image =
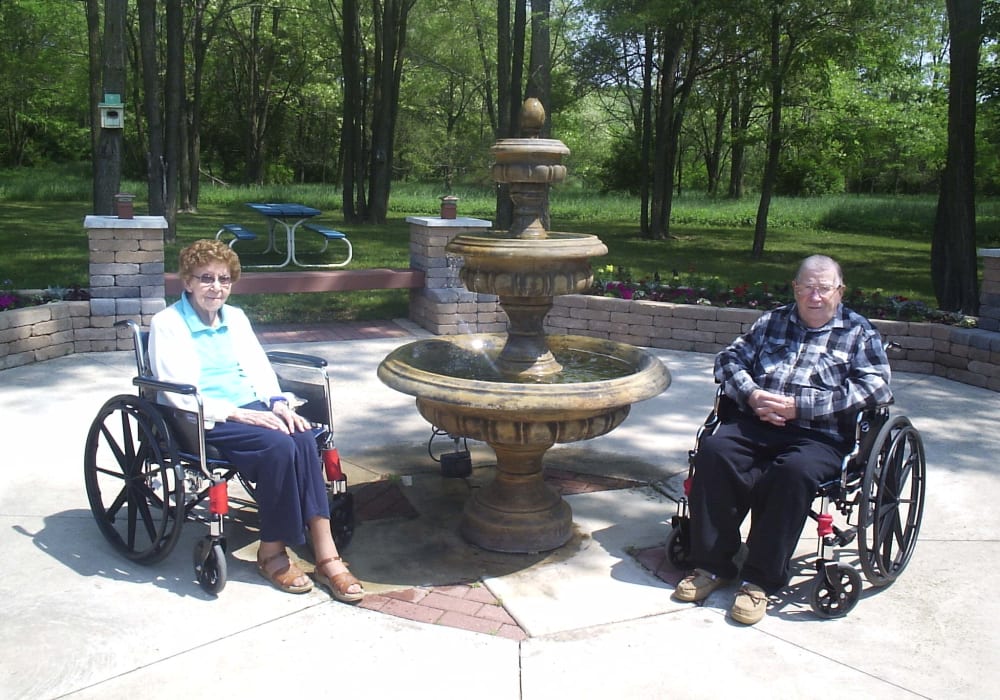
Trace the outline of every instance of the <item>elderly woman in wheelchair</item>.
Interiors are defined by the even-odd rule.
[[[686,602],[700,601],[735,579],[740,582],[729,616],[739,623],[753,625],[764,617],[769,598],[790,582],[792,558],[803,528],[817,493],[838,500],[845,514],[857,504],[863,524],[878,524],[877,542],[862,536],[862,565],[877,586],[889,581],[902,569],[912,550],[923,500],[923,452],[919,437],[904,418],[886,426],[873,455],[857,469],[855,438],[860,435],[859,411],[867,418],[881,405],[880,422],[884,422],[891,399],[889,365],[880,335],[865,318],[841,305],[843,279],[839,264],[824,255],[804,259],[794,280],[795,303],[763,314],[749,331],[716,356],[715,376],[720,385],[719,404],[702,430],[691,456],[691,473],[666,553],[673,563],[694,569],[677,586],[673,597]],[[813,608],[831,618],[844,613],[858,598],[860,577],[850,568],[822,561]],[[879,522],[879,509],[896,506],[901,498],[914,505],[901,529],[894,510],[887,522]],[[740,527],[749,512],[752,519],[741,569],[734,560],[742,545]],[[825,514],[827,544],[845,544],[856,533],[832,532]],[[851,500],[851,491],[863,483],[865,492]],[[910,494],[896,493],[904,484],[912,484]],[[901,531],[905,542],[892,540]],[[891,553],[897,543],[903,552]]]
[[[197,387],[206,429],[202,431],[205,449],[217,451],[251,487],[259,510],[260,530],[257,569],[273,586],[290,593],[305,593],[312,589],[313,582],[290,558],[285,547],[303,544],[308,533],[316,560],[315,577],[338,600],[350,602],[361,600],[365,591],[340,557],[330,526],[330,507],[321,459],[311,421],[298,413],[281,389],[271,364],[253,333],[245,313],[226,303],[241,271],[238,255],[223,242],[201,239],[180,251],[179,275],[185,290],[179,301],[155,315],[150,326],[148,354],[151,373],[159,382]],[[160,391],[161,400],[198,415],[196,396]]]

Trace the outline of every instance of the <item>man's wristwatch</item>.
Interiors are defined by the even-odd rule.
[[[273,411],[274,408],[277,403],[288,403],[288,400],[285,396],[280,395],[271,397],[268,402],[269,406],[269,409]]]

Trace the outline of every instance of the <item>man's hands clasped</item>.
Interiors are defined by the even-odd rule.
[[[748,404],[759,419],[780,427],[785,425],[796,417],[796,409],[794,397],[769,392],[761,389],[757,389],[751,393]]]

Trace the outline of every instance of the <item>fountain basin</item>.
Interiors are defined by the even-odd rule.
[[[543,481],[543,456],[552,445],[594,438],[615,429],[628,416],[631,404],[658,395],[670,385],[670,373],[657,358],[634,346],[581,336],[552,336],[547,339],[550,350],[563,367],[558,373],[511,382],[496,365],[507,339],[504,334],[473,334],[421,340],[401,347],[389,354],[378,367],[378,377],[391,388],[416,397],[417,410],[429,423],[451,434],[487,442],[497,455],[497,474],[491,484],[474,492],[466,504],[460,532],[474,544],[493,551],[526,553],[544,551],[563,546],[572,536],[572,515],[569,505]]]
[[[606,255],[608,249],[599,238],[590,234],[547,232],[545,239],[527,239],[500,232],[485,234],[463,234],[455,237],[447,246],[447,252],[463,256],[463,266],[459,274],[465,286],[472,291],[514,297],[547,297],[584,292],[590,286],[593,277],[589,258]]]
[[[512,414],[539,420],[549,420],[564,415],[566,411],[599,411],[651,398],[670,386],[670,374],[657,358],[634,346],[607,340],[581,336],[562,335],[546,337],[551,352],[569,366],[563,372],[519,382],[510,381],[493,366],[508,337],[504,334],[488,333],[429,338],[404,345],[387,355],[378,368],[378,376],[387,385],[404,393],[499,418]]]

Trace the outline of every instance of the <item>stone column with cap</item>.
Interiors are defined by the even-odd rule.
[[[127,350],[132,348],[132,338],[125,330],[115,328],[114,324],[119,320],[131,319],[147,327],[154,314],[165,307],[164,264],[164,232],[167,228],[166,218],[159,216],[138,216],[131,219],[122,219],[115,216],[86,216],[84,223],[88,235],[90,288],[90,329],[79,329],[76,335],[85,334],[93,351],[110,350]]]

